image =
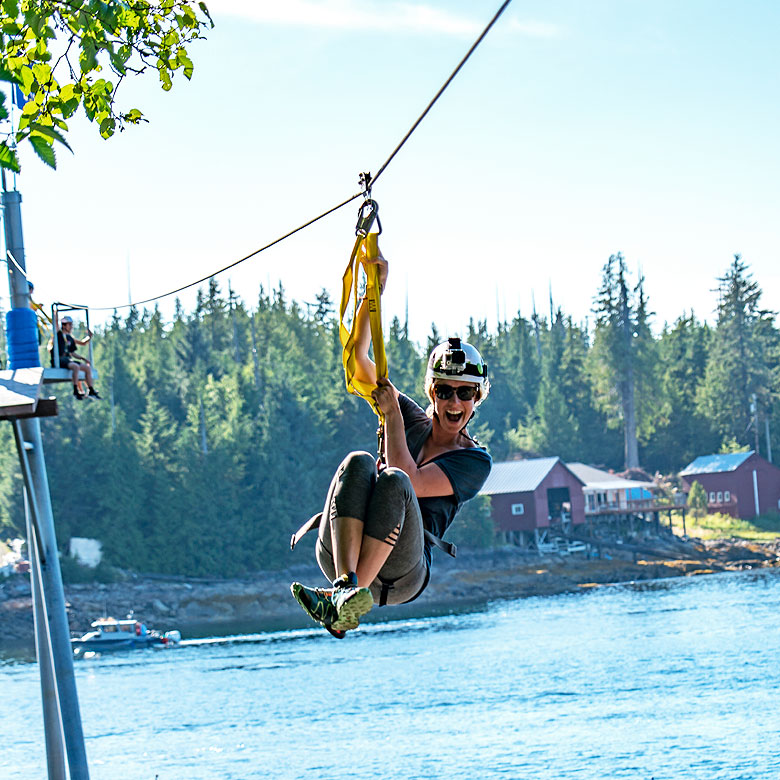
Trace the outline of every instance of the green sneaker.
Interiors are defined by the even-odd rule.
[[[330,625],[333,630],[350,630],[358,627],[360,617],[369,612],[373,606],[373,596],[368,588],[357,586],[356,578],[351,574],[345,575],[334,581],[330,599],[332,605],[336,613],[336,618],[331,620]]]
[[[331,623],[339,617],[336,609],[331,600],[332,589],[318,588],[310,588],[298,582],[292,582],[291,588],[292,595],[306,613],[336,638],[343,639],[347,631],[343,628],[333,629]]]

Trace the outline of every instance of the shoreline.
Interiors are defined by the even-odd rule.
[[[455,560],[441,554],[434,557],[431,582],[425,592],[412,604],[372,610],[366,622],[440,614],[467,606],[502,600],[576,592],[605,585],[780,566],[780,539],[770,542],[755,542],[733,538],[707,541],[677,538],[653,540],[657,548],[652,555],[639,555],[614,545],[608,547],[611,557],[587,558],[583,555],[543,555],[506,547],[483,551],[462,551]],[[324,584],[322,575],[315,565],[299,565],[277,572],[263,572],[241,579],[190,579],[178,577],[131,575],[126,582],[64,585],[70,628],[75,635],[88,631],[91,622],[104,614],[123,619],[131,611],[135,617],[156,630],[180,629],[184,638],[245,632],[250,633],[310,627],[314,625],[290,596],[289,585],[295,579],[315,586]],[[0,583],[0,645],[34,646],[33,623],[29,577],[18,575]]]

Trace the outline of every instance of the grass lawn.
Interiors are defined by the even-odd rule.
[[[734,537],[762,542],[772,541],[780,537],[780,514],[773,513],[759,516],[750,521],[737,519],[727,515],[718,513],[705,515],[701,518],[696,518],[688,511],[686,515],[685,530],[688,535],[702,539],[713,539]],[[683,534],[682,513],[673,513],[672,518],[674,532],[679,535]]]

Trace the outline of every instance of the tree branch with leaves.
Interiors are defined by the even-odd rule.
[[[177,70],[190,80],[194,67],[187,50],[192,42],[203,38],[206,29],[213,26],[206,3],[187,0],[159,0],[155,3],[136,0],[1,0],[0,5],[0,80],[9,82],[8,88],[0,90],[0,167],[20,171],[17,144],[28,141],[40,159],[51,167],[56,167],[55,141],[70,149],[66,137],[69,128],[67,122],[82,105],[88,120],[97,124],[100,135],[106,139],[127,126],[146,121],[138,108],[122,109],[117,103],[118,89],[126,77],[156,70],[163,90],[170,90]],[[10,92],[22,110],[12,123],[6,100]]]

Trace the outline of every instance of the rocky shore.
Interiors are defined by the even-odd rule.
[[[710,541],[669,537],[636,544],[603,543],[600,558],[587,558],[584,554],[544,556],[511,548],[474,552],[462,551],[455,560],[436,554],[431,585],[416,602],[388,611],[375,609],[368,618],[375,620],[415,615],[437,614],[495,600],[565,593],[614,583],[780,566],[780,540],[762,544],[733,538]],[[104,615],[123,617],[132,611],[135,617],[160,630],[178,628],[185,637],[298,628],[312,624],[289,595],[289,583],[295,579],[316,585],[325,583],[315,566],[298,566],[279,572],[264,572],[247,579],[213,580],[128,575],[127,581],[114,584],[65,585],[70,627],[75,634],[85,632],[94,618]],[[32,643],[33,629],[29,577],[18,575],[0,583],[0,642]]]

